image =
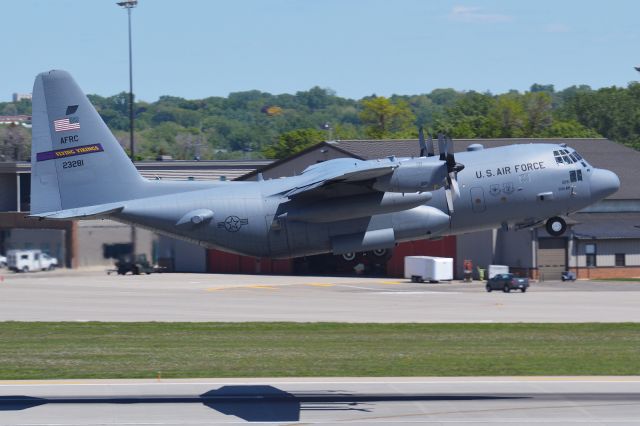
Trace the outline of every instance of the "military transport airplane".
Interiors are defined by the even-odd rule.
[[[276,179],[241,182],[213,182],[147,180],[141,176],[82,91],[66,71],[48,71],[37,76],[33,89],[31,215],[39,218],[60,219],[110,218],[218,249],[251,256],[282,258],[330,252],[337,254],[391,248],[398,242],[444,236],[500,227],[519,228],[538,226],[545,222],[549,234],[562,235],[567,225],[560,216],[579,210],[617,191],[620,181],[612,171],[594,168],[574,150],[565,145],[529,144],[484,149],[481,145],[471,146],[468,151],[454,154],[450,140],[438,138],[439,155],[434,155],[433,139],[420,137],[421,155],[414,158],[388,158],[365,161],[350,158],[336,159],[312,165],[296,176]]]

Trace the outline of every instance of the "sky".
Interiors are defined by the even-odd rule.
[[[158,0],[141,0],[132,12],[134,87],[137,99],[151,102],[164,95],[196,99],[255,89],[273,93],[293,93],[317,86],[331,89],[339,96],[357,99],[370,95],[419,94],[438,88],[503,93],[511,89],[525,91],[534,83],[555,85],[557,90],[581,83],[596,87],[624,86],[640,77],[633,67],[640,64],[640,0],[530,0],[526,1],[474,0]],[[0,101],[9,101],[13,92],[30,92],[37,73],[52,69],[64,69],[71,72],[85,92],[107,96],[128,90],[127,12],[115,4],[116,0],[0,0],[3,20],[0,26]]]

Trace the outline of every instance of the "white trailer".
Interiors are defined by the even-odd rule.
[[[7,252],[7,264],[8,268],[16,272],[25,272],[43,270],[51,270],[58,266],[58,260],[39,250],[11,250]]]
[[[414,282],[425,282],[423,281],[435,282],[453,280],[453,259],[449,258],[425,256],[408,256],[404,258],[404,276]]]
[[[492,278],[499,274],[505,274],[509,273],[509,266],[505,265],[488,265],[488,269],[487,272],[488,274],[486,278],[487,280]]]

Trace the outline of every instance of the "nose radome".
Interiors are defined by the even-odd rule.
[[[617,191],[620,186],[620,180],[616,174],[606,169],[594,169],[590,177],[591,197],[597,199],[603,199]]]

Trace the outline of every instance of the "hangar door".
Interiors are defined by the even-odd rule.
[[[567,269],[566,260],[566,248],[567,240],[564,238],[545,238],[538,240],[538,251],[537,255],[538,263],[538,270],[540,275],[540,279],[545,280],[561,280],[561,273]]]

